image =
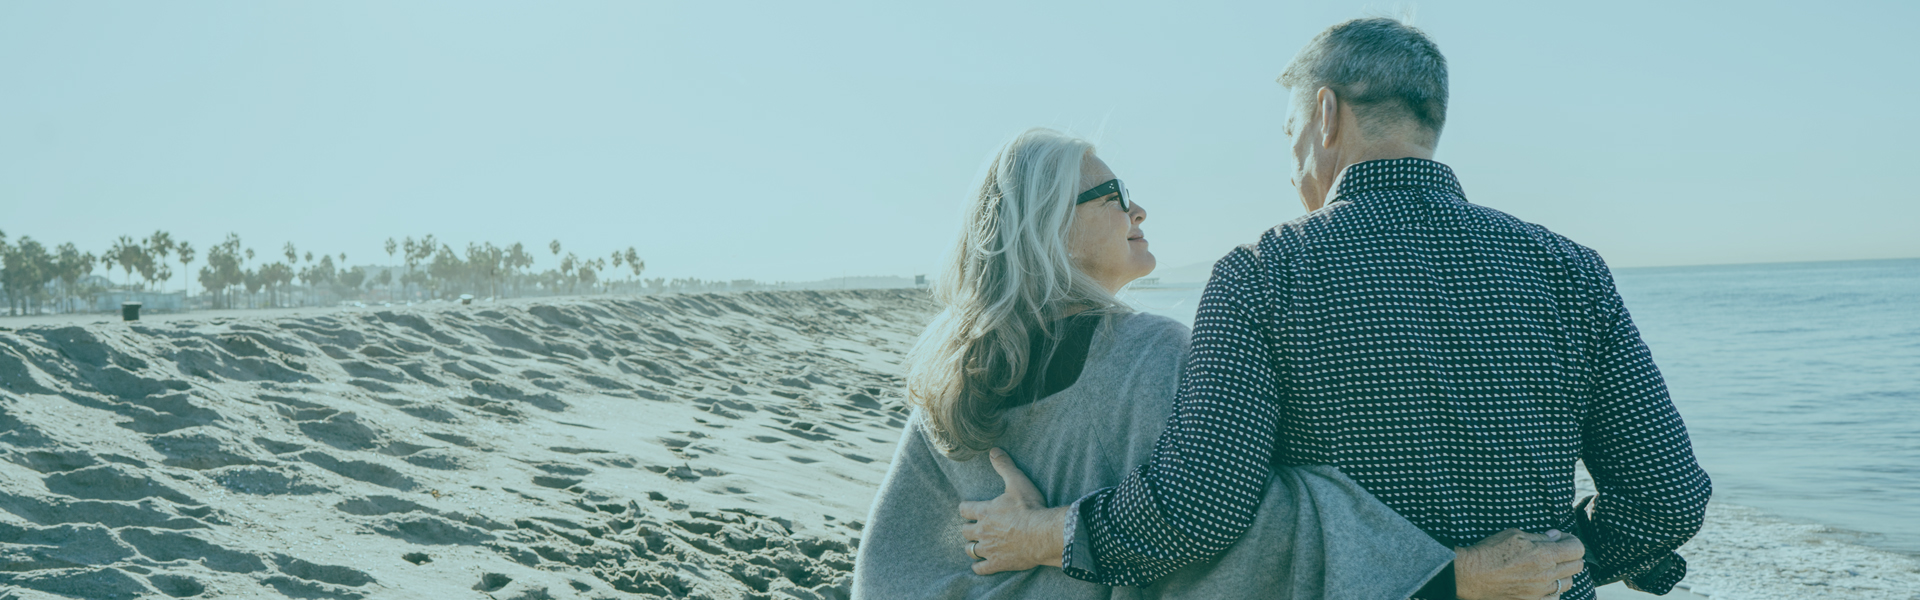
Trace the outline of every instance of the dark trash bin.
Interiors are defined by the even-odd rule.
[[[124,321],[135,321],[139,320],[139,312],[142,306],[142,302],[130,302],[122,302],[122,315]]]

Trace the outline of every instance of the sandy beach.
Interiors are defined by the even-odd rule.
[[[39,325],[0,332],[1,515],[0,597],[407,598],[844,598],[862,519],[901,425],[895,364],[932,309],[921,292],[851,292],[695,296],[320,312],[304,316],[221,316],[80,325]]]
[[[128,325],[96,316],[0,321],[0,526],[0,598],[707,598],[844,598],[865,515],[903,421],[899,360],[935,308],[922,291],[891,290],[759,293],[522,301],[482,304],[168,315]],[[1920,561],[1847,543],[1843,532],[1773,519],[1738,507],[1714,505],[1707,528],[1684,551],[1694,569],[1685,586],[1713,598],[1920,598]],[[1605,598],[1635,597],[1609,586]]]

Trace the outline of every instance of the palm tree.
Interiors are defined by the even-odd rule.
[[[580,261],[574,254],[570,253],[561,260],[559,268],[560,275],[568,280],[568,293],[573,293],[575,284],[577,280],[572,277]]]
[[[78,283],[80,278],[91,272],[96,259],[91,253],[82,253],[70,242],[58,247],[55,253],[55,274],[62,284],[61,290],[67,312],[73,312],[75,309],[73,300],[79,295]]]
[[[385,242],[384,249],[389,256],[391,261],[395,256],[398,246],[394,238],[389,237]],[[380,278],[379,284],[388,285],[391,281],[391,276]],[[393,296],[390,286],[388,292],[389,300]],[[388,272],[383,270],[383,273]]]
[[[521,243],[516,242],[508,249],[506,261],[509,271],[515,274],[517,282],[519,280],[518,274],[521,269],[526,269],[531,267],[533,263],[533,257],[524,247]]]
[[[407,286],[412,278],[413,269],[417,262],[416,256],[419,244],[410,236],[404,239],[403,249],[404,251],[403,258],[403,262],[407,270],[401,279],[402,293],[410,299],[411,295],[408,291]]]
[[[109,250],[113,263],[118,264],[125,274],[124,284],[130,286],[133,271],[139,269],[144,272],[152,268],[147,265],[151,262],[151,258],[146,249],[141,243],[128,236],[123,235],[116,240]]]
[[[613,268],[617,269],[623,264],[624,256],[621,251],[616,249],[612,253],[610,257]],[[609,282],[609,290],[611,290],[612,286],[611,282]]]
[[[244,281],[244,273],[241,260],[242,256],[251,257],[251,250],[241,252],[241,242],[237,235],[230,233],[224,241],[210,247],[203,267],[199,274],[199,280],[209,293],[214,294],[218,307],[233,308],[231,293],[232,287]]]
[[[0,264],[4,264],[5,280],[0,283],[8,292],[10,312],[31,314],[38,306],[37,300],[45,296],[47,283],[56,276],[52,258],[43,245],[29,237],[21,237],[0,259]]]
[[[158,281],[170,281],[171,271],[166,265],[166,261],[175,249],[176,245],[170,234],[164,231],[157,230],[146,240],[147,250],[153,261],[157,263],[157,268],[154,269],[154,274]]]
[[[239,278],[235,280],[235,285],[241,285],[246,291],[249,309],[254,307],[255,295],[258,290],[258,285],[255,284],[256,276],[251,268],[244,268],[241,272]],[[255,258],[256,254],[252,248],[246,248],[244,255],[248,263]]]
[[[114,256],[111,248],[104,254],[100,258],[100,262],[102,267],[110,278],[111,272],[118,264]]]
[[[189,242],[183,241],[176,246],[176,251],[180,264],[182,264],[182,272],[183,276],[187,275],[191,273],[189,265],[195,258],[195,250]],[[190,295],[190,281],[183,283],[183,295]]]
[[[630,246],[624,253],[625,262],[632,272],[632,279],[638,279],[642,274],[646,267],[645,261],[639,257],[634,247]],[[617,261],[615,267],[619,266]]]

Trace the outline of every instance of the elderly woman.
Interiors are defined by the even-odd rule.
[[[1054,568],[980,575],[996,549],[968,541],[958,504],[1001,496],[1004,481],[995,468],[1014,468],[1000,448],[1020,457],[1040,495],[1057,505],[1121,480],[1132,466],[1147,460],[1172,408],[1181,369],[1187,359],[1189,330],[1171,319],[1131,312],[1113,294],[1156,266],[1140,226],[1147,216],[1088,142],[1039,128],[1022,134],[999,153],[969,204],[962,233],[935,291],[946,310],[931,324],[910,356],[909,395],[914,409],[871,513],[855,568],[855,599],[960,598],[1407,598],[1446,570],[1457,556],[1329,466],[1277,469],[1251,531],[1217,561],[1187,567],[1145,588],[1110,587],[1075,579]],[[1541,557],[1511,546],[1502,566]]]

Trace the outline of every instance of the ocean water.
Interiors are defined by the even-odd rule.
[[[1787,519],[1819,523],[1861,533],[1861,544],[1920,555],[1920,259],[1623,269],[1615,271],[1616,283],[1669,386],[1674,402],[1688,425],[1699,461],[1714,480],[1717,500],[1759,509]],[[1139,309],[1191,323],[1201,288],[1134,289],[1122,297]]]

